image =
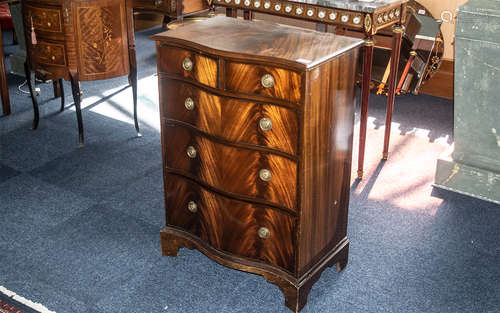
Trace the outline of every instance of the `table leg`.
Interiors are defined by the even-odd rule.
[[[316,23],[316,31],[323,32],[327,32],[327,24],[320,23]]]
[[[11,109],[8,88],[5,65],[5,58],[3,50],[3,36],[2,31],[0,26],[0,89],[2,104],[3,115],[8,115],[11,113]]]
[[[236,18],[237,16],[237,9],[235,8],[226,8],[226,15],[227,17],[231,17]]]
[[[383,152],[382,159],[386,160],[388,157],[389,144],[392,119],[392,115],[394,106],[395,95],[397,79],[398,67],[400,55],[401,43],[402,35],[404,31],[404,27],[400,25],[395,25],[393,28],[393,43],[391,61],[391,70],[389,82],[389,87],[387,105],[386,119],[385,128],[384,147]]]
[[[365,40],[363,66],[362,87],[361,104],[360,127],[359,147],[358,154],[358,179],[362,179],[363,175],[363,171],[366,140],[367,126],[368,110],[370,91],[370,87],[372,70],[374,43],[373,37],[370,37]]]
[[[253,11],[245,10],[244,13],[244,19],[247,20],[253,20]]]

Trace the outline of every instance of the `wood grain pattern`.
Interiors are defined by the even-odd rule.
[[[357,39],[334,35],[330,33],[319,33],[315,31],[270,23],[255,22],[219,16],[195,23],[187,27],[182,27],[152,36],[153,40],[166,41],[194,49],[201,49],[205,52],[231,58],[238,58],[243,62],[256,61],[262,64],[274,63],[276,67],[282,67],[302,71],[316,66],[325,61],[342,53],[347,50],[361,45],[364,41]]]
[[[357,61],[358,50],[344,54],[319,68],[307,73],[308,86],[306,102],[304,106],[304,124],[302,128],[302,166],[300,178],[300,184],[302,189],[300,218],[301,222],[301,234],[299,242],[300,253],[297,264],[299,273],[303,273],[309,269],[315,261],[325,253],[324,249],[336,244],[345,238],[346,233],[352,151],[352,145],[355,107],[355,90],[353,84]]]
[[[250,94],[258,94],[273,98],[277,98],[296,103],[301,103],[301,86],[302,78],[298,73],[284,69],[258,65],[227,62],[225,69],[225,86],[228,90]],[[266,88],[262,85],[261,78],[267,74],[271,75],[274,79],[275,83],[273,87]]]
[[[77,2],[76,11],[76,30],[79,46],[78,62],[80,69],[80,80],[95,80],[128,75],[129,73],[129,66],[127,36],[127,25],[125,17],[125,6],[124,1],[106,0],[96,5],[94,1],[87,1]]]
[[[266,154],[246,149],[242,149],[221,144],[194,133],[185,127],[171,125],[164,126],[166,150],[165,167],[180,170],[209,185],[228,192],[249,196],[283,205],[294,212],[297,206],[296,199],[297,164],[291,160],[270,153]],[[258,177],[261,169],[268,169],[272,174],[272,179],[266,183]],[[194,146],[197,152],[196,158],[192,159],[186,153],[188,146]]]
[[[295,227],[295,220],[291,216],[285,215],[275,210],[227,198],[213,193],[186,179],[169,175],[165,189],[166,197],[166,224],[179,227],[199,237],[204,241],[216,248],[233,254],[263,261],[293,272],[295,267],[293,236]],[[261,226],[269,229],[271,234],[269,238],[263,239],[258,236],[258,230]],[[189,201],[194,201],[197,205],[197,212],[193,213],[187,209]]]
[[[160,79],[160,89],[165,90],[164,101],[161,105],[165,107],[165,113],[164,117],[188,123],[206,133],[221,137],[230,141],[244,143],[278,149],[289,154],[296,155],[298,146],[298,119],[295,111],[275,105],[245,101],[227,97],[219,96],[186,83],[171,79]],[[272,129],[266,131],[259,128],[259,123],[262,118],[269,118],[272,122]],[[186,109],[185,102],[188,97],[194,101],[194,108],[190,110]]]
[[[190,79],[211,87],[218,87],[217,83],[218,81],[218,65],[216,59],[201,55],[185,49],[181,49],[167,46],[159,46],[159,52],[163,57],[159,60],[158,69],[158,73],[166,73],[173,74]],[[193,69],[190,71],[183,70],[182,63],[185,58],[189,58],[193,63]]]

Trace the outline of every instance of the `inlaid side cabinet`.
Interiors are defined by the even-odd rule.
[[[33,70],[36,76],[44,80],[59,80],[63,92],[62,79],[70,80],[76,109],[79,134],[79,143],[83,146],[83,126],[80,105],[81,100],[80,81],[89,81],[113,78],[128,75],[129,80],[133,93],[135,127],[139,134],[139,128],[137,118],[137,72],[132,26],[127,19],[126,0],[22,0],[23,20],[26,37],[28,56],[25,68],[27,78]],[[37,128],[39,119],[38,105],[30,78],[28,83],[32,98],[34,110],[33,130]],[[64,94],[62,95],[61,112],[64,108]]]
[[[216,17],[153,36],[157,43],[166,217],[166,226],[161,232],[163,255],[176,256],[180,247],[196,248],[215,261],[229,267],[261,275],[270,282],[278,285],[284,294],[286,306],[296,313],[303,308],[312,285],[327,267],[336,265],[340,271],[347,265],[349,242],[346,235],[350,180],[355,98],[354,80],[359,47],[363,44],[361,40],[262,22],[247,21],[224,17]]]

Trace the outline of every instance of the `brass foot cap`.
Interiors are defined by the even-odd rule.
[[[389,159],[388,158],[388,153],[383,153],[382,159],[385,160]]]
[[[362,179],[363,175],[363,171],[362,170],[358,170],[357,174],[357,178],[360,179]]]

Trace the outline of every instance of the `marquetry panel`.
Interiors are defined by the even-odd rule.
[[[297,164],[289,159],[277,155],[225,145],[192,131],[187,128],[178,126],[164,126],[166,167],[185,173],[196,179],[213,187],[233,194],[246,196],[273,203],[278,206],[295,211],[296,207]],[[266,181],[261,178],[261,170],[268,170],[272,176],[271,180]],[[187,152],[190,146],[196,150],[196,155],[190,158]]]
[[[295,72],[279,68],[264,66],[231,62],[227,62],[225,72],[226,73],[225,82],[226,89],[247,94],[256,94],[279,99],[285,100],[296,103],[301,103],[301,75]],[[268,87],[263,84],[263,76],[270,75],[274,82],[272,86]]]
[[[187,123],[206,133],[224,138],[230,141],[255,145],[277,149],[290,154],[297,155],[298,144],[297,113],[290,109],[271,104],[250,102],[221,96],[205,91],[190,84],[170,79],[160,79],[160,89],[165,91],[165,97],[162,103],[166,113],[165,117]],[[271,122],[270,129],[266,130],[265,121]]]
[[[218,87],[218,67],[216,59],[193,52],[189,50],[181,49],[163,45],[159,47],[159,52],[163,57],[158,60],[158,69],[160,73],[174,74],[174,75],[192,80],[211,87]],[[186,66],[190,62],[192,68],[187,68]]]
[[[25,9],[31,25],[31,21],[36,33],[38,31],[62,33],[62,22],[61,9],[57,8],[37,7],[32,6],[27,4]]]
[[[81,80],[100,79],[111,77],[122,76],[128,74],[129,67],[126,38],[126,24],[124,14],[124,5],[122,1],[115,1],[112,3],[109,1],[102,6],[95,5],[91,7],[77,7],[77,18],[76,30],[79,40],[79,52],[80,74]]]
[[[32,45],[32,49],[34,50],[33,57],[36,63],[39,64],[51,65],[64,66],[66,65],[66,61],[65,54],[66,56],[64,43],[55,43],[43,41],[39,41],[36,45]]]
[[[165,191],[166,197],[166,214],[167,224],[179,227],[197,236],[217,249],[237,255],[254,259],[278,266],[293,273],[295,267],[294,244],[295,219],[290,216],[266,207],[231,199],[212,192],[191,181],[176,175],[168,175],[166,181]],[[269,238],[259,238],[259,230],[262,226],[269,230]]]

